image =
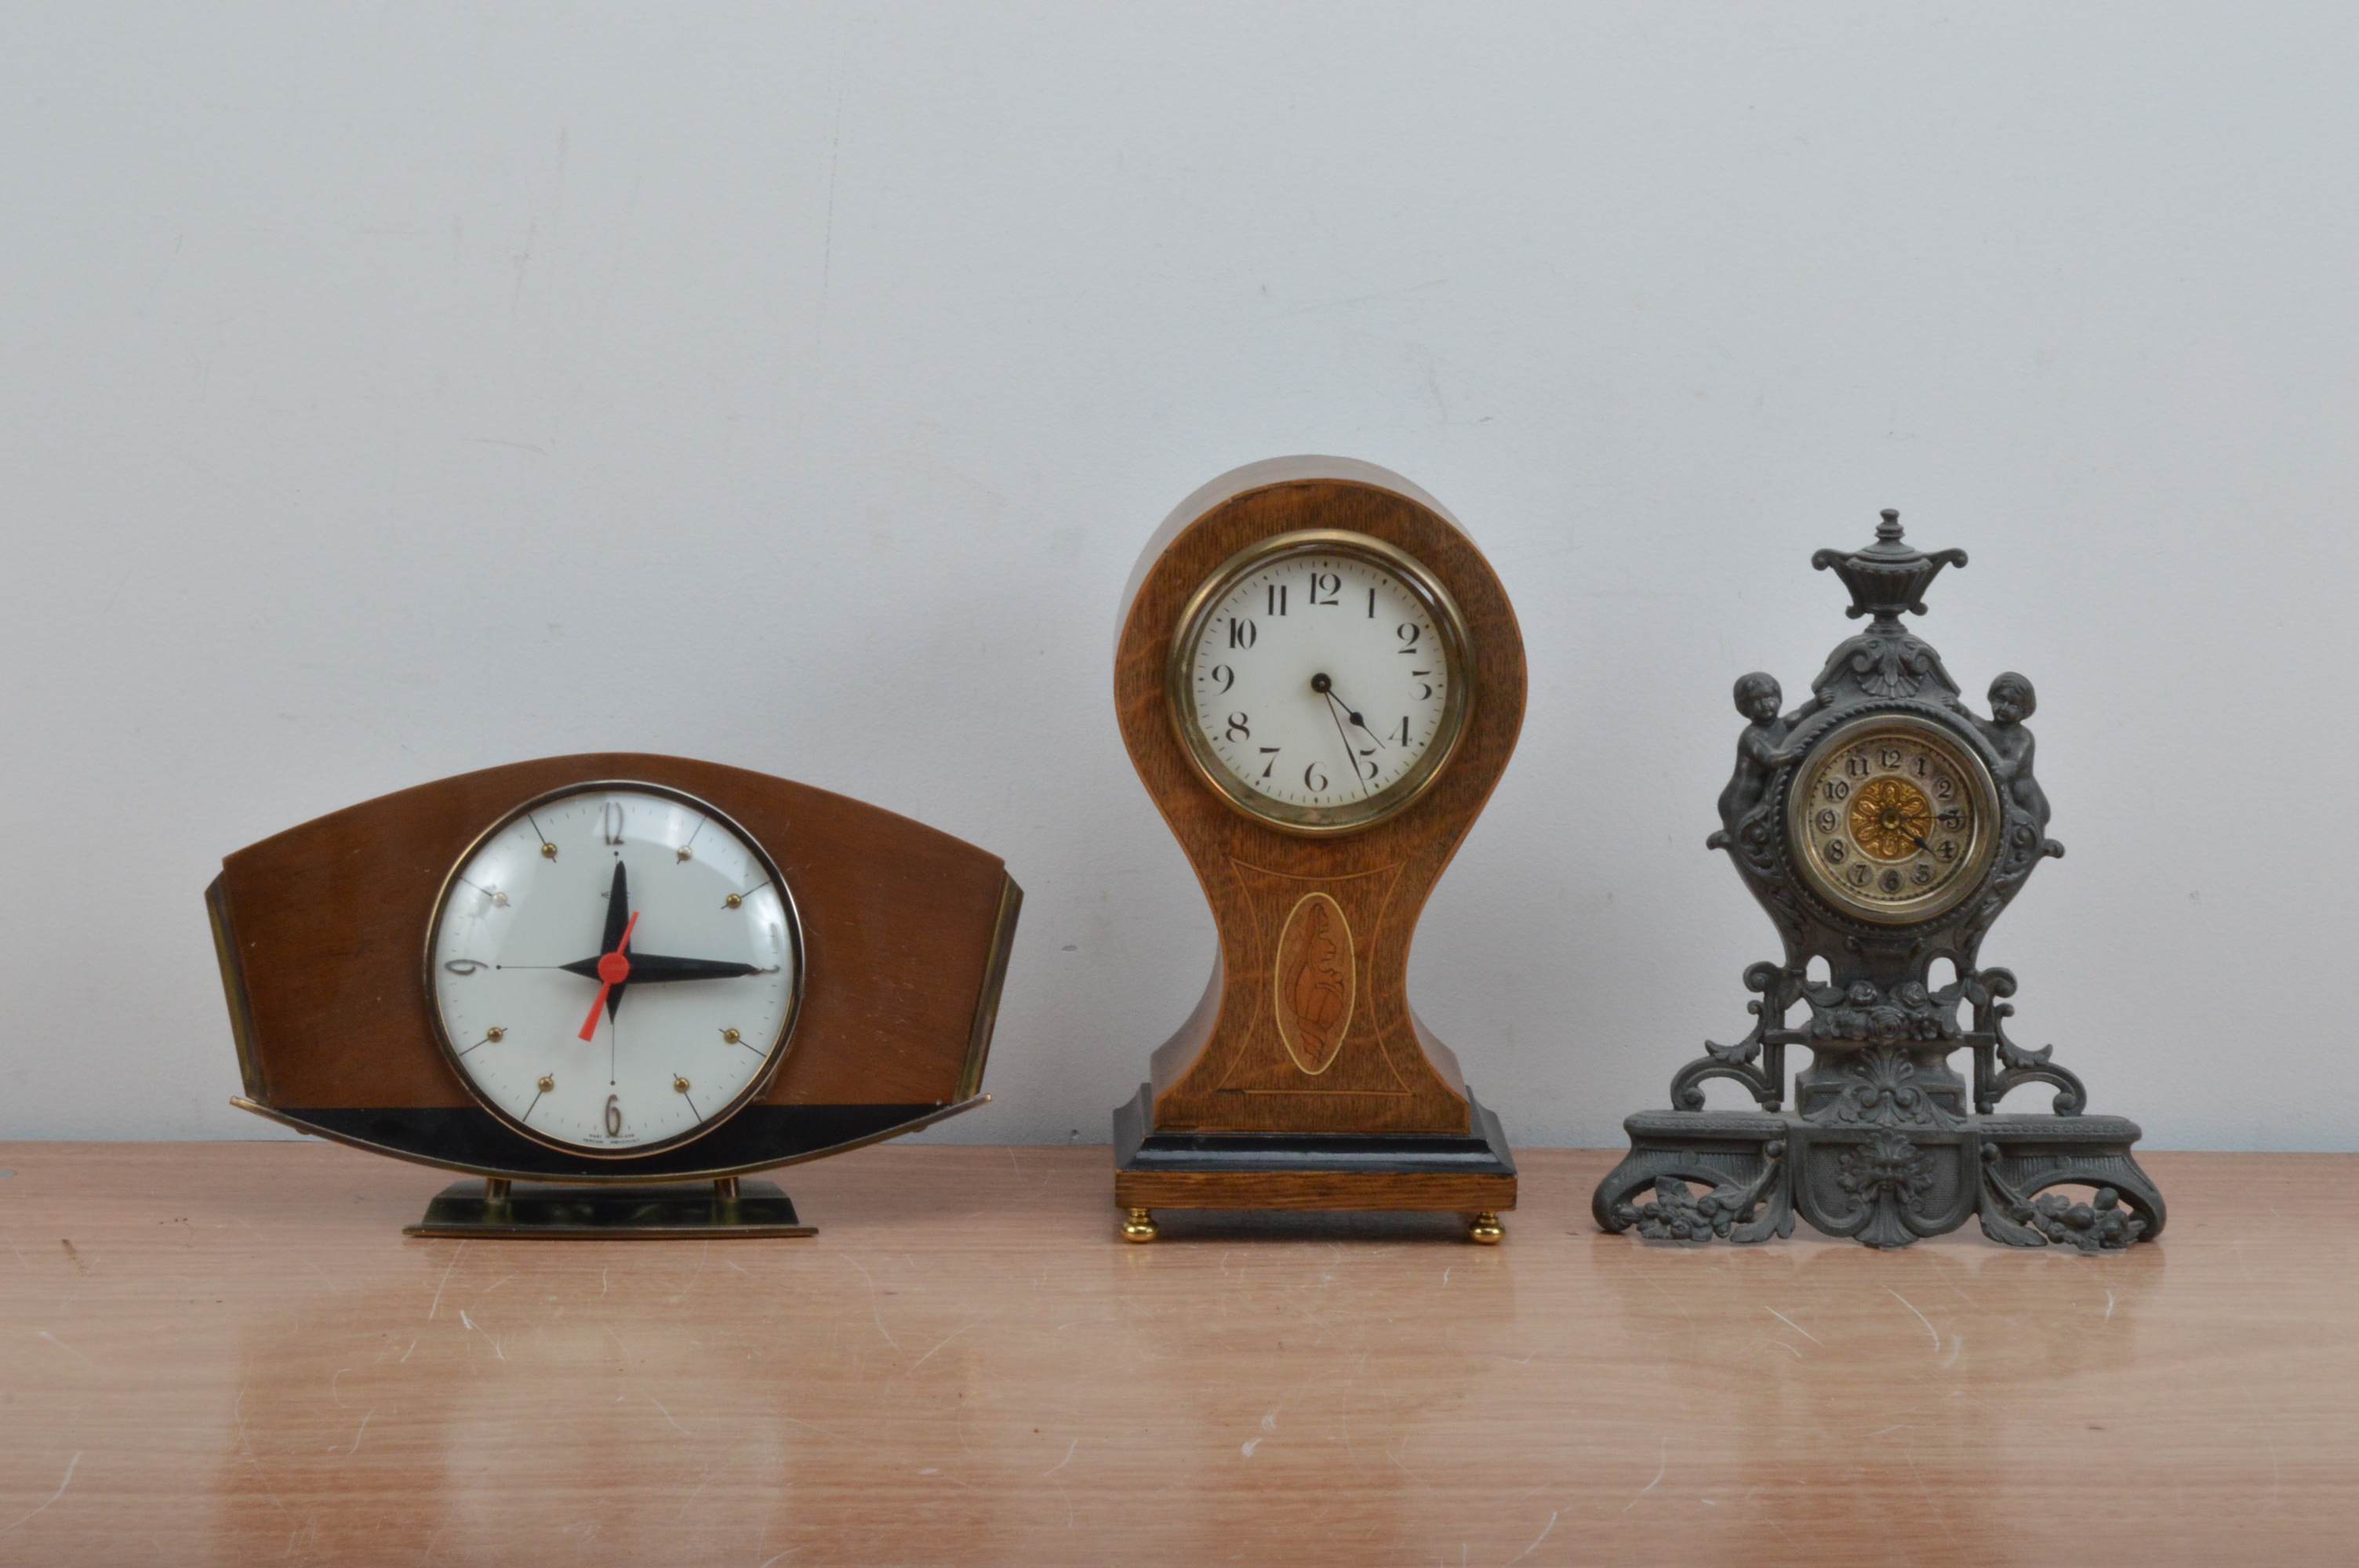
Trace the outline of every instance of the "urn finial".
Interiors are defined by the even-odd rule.
[[[1897,628],[1900,611],[1927,614],[1922,594],[1944,566],[1965,567],[1968,557],[1963,550],[1952,548],[1925,553],[1905,544],[1897,509],[1883,509],[1873,545],[1850,552],[1821,548],[1810,557],[1815,569],[1833,568],[1851,591],[1853,603],[1845,611],[1849,617],[1874,614],[1878,623]]]

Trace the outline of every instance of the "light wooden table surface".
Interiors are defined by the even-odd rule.
[[[2359,1156],[2146,1155],[2172,1207],[2166,1239],[2119,1257],[2013,1252],[1962,1235],[1890,1255],[1810,1238],[1748,1249],[1654,1247],[1594,1232],[1585,1205],[1607,1154],[1522,1151],[1524,1202],[1499,1249],[1468,1246],[1447,1217],[1170,1217],[1154,1246],[1119,1241],[1105,1149],[884,1147],[780,1173],[819,1238],[775,1242],[464,1242],[402,1238],[443,1176],[323,1144],[0,1145],[0,1562],[11,1563],[2286,1563],[2359,1562]]]

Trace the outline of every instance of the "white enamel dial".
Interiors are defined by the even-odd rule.
[[[428,940],[429,983],[448,1056],[480,1101],[527,1137],[578,1152],[620,1157],[683,1143],[719,1124],[766,1084],[787,1050],[800,993],[800,938],[793,903],[767,856],[721,813],[686,795],[646,784],[596,783],[537,799],[504,819],[473,846],[451,875]]]
[[[1174,656],[1173,697],[1184,739],[1201,769],[1240,808],[1282,827],[1314,832],[1363,827],[1389,815],[1416,795],[1447,758],[1463,724],[1467,670],[1462,625],[1446,595],[1413,559],[1371,538],[1325,532],[1279,537],[1226,567],[1191,602]]]

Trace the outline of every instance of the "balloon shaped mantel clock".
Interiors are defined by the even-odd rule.
[[[2064,853],[2046,834],[2050,807],[2033,773],[2032,684],[2010,671],[1993,680],[1987,719],[1971,710],[1935,651],[1903,624],[1943,567],[1966,565],[1962,550],[1923,553],[1905,544],[1897,512],[1886,510],[1873,544],[1855,552],[1817,551],[1811,564],[1837,572],[1869,626],[1834,649],[1805,704],[1781,717],[1778,682],[1760,672],[1737,681],[1735,705],[1748,721],[1709,847],[1725,849],[1781,935],[1784,957],[1746,970],[1756,1026],[1734,1045],[1713,1044],[1672,1077],[1672,1109],[1628,1117],[1632,1152],[1596,1190],[1593,1210],[1601,1227],[1659,1239],[1756,1241],[1790,1234],[1797,1212],[1822,1232],[1889,1248],[1951,1230],[1978,1216],[1985,1235],[2009,1245],[2115,1250],[2160,1234],[2166,1206],[2130,1152],[2141,1131],[2125,1118],[2084,1115],[2085,1091],[2074,1074],[2006,1035],[2017,980],[2008,969],[1978,967],[1981,941],[2042,859]],[[2051,1114],[1995,1114],[2005,1094],[2033,1082],[2056,1087]],[[1760,1111],[1705,1111],[1702,1083],[1734,1079],[1756,1099]],[[1796,1044],[1812,1052],[1785,1110],[1785,1049]],[[1972,1050],[1971,1087],[1948,1064],[1959,1048]],[[1955,977],[1936,989],[1930,969],[1946,959]],[[2049,1190],[2066,1185],[2095,1189],[2088,1203]],[[1809,978],[1814,957],[1830,966],[1825,983]]]
[[[1220,950],[1202,1002],[1152,1058],[1151,1081],[1115,1113],[1116,1195],[1130,1240],[1154,1239],[1153,1209],[1444,1210],[1470,1215],[1473,1239],[1495,1242],[1516,1192],[1515,1167],[1496,1117],[1473,1098],[1451,1052],[1428,1032],[1408,1003],[1405,968],[1420,908],[1505,769],[1523,718],[1526,676],[1519,631],[1499,579],[1440,506],[1397,475],[1342,459],[1282,459],[1235,470],[1189,497],[1149,543],[1133,577],[1119,636],[1114,680],[1120,727],[1139,775],[1195,870],[1216,920]]]
[[[516,763],[424,784],[337,812],[230,855],[208,894],[245,1094],[233,1103],[308,1133],[484,1178],[447,1188],[411,1235],[810,1235],[783,1192],[745,1174],[909,1131],[986,1102],[980,1083],[1022,895],[997,857],[891,813],[801,784],[709,762],[611,752]]]

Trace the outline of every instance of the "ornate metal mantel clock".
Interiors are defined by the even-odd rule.
[[[1791,1234],[1796,1212],[1826,1233],[1893,1248],[1980,1219],[1985,1235],[2010,1245],[2072,1244],[2085,1253],[2125,1248],[2163,1229],[2165,1203],[2130,1152],[2140,1130],[2125,1118],[2084,1115],[2085,1091],[2075,1075],[2007,1037],[2015,976],[1977,961],[1982,940],[2040,860],[2064,852],[2046,833],[2050,808],[2033,773],[2032,684],[2010,671],[1991,683],[1989,719],[1971,710],[1934,649],[1902,623],[1944,566],[1967,564],[1961,549],[1923,553],[1905,544],[1897,513],[1888,509],[1867,548],[1815,553],[1813,568],[1834,569],[1870,625],[1835,648],[1804,704],[1782,717],[1778,682],[1760,672],[1736,682],[1735,705],[1748,721],[1709,848],[1724,849],[1779,932],[1785,957],[1746,970],[1756,1026],[1734,1045],[1713,1044],[1672,1077],[1670,1111],[1638,1112],[1625,1121],[1633,1150],[1595,1192],[1593,1212],[1603,1228],[1668,1239],[1756,1241]],[[2053,1114],[1996,1114],[2002,1097],[2032,1082],[2054,1086]],[[1705,1111],[1702,1084],[1717,1077],[1743,1085],[1760,1111]],[[1784,1054],[1789,1045],[1811,1050],[1787,1110]],[[1959,1048],[1972,1050],[1971,1086],[1949,1065]],[[1943,959],[1956,977],[1935,989],[1928,972]],[[2088,1203],[2049,1190],[2068,1184],[2096,1189]],[[1826,982],[1808,977],[1814,957],[1830,966]]]

